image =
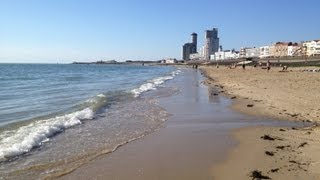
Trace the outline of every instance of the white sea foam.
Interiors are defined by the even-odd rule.
[[[29,125],[23,126],[15,130],[2,132],[0,135],[0,162],[8,159],[9,158],[29,152],[32,148],[36,147],[41,146],[42,143],[49,141],[49,138],[58,133],[64,131],[64,130],[73,126],[81,124],[81,120],[94,119],[94,113],[90,108],[86,108],[86,109],[72,113],[44,120],[40,120],[33,122]]]
[[[155,90],[158,86],[162,84],[168,80],[170,80],[174,78],[175,76],[181,72],[180,70],[176,70],[171,73],[171,75],[167,76],[159,77],[151,80],[144,84],[143,84],[138,88],[131,90],[135,97],[138,97],[141,93],[146,92],[151,90]]]

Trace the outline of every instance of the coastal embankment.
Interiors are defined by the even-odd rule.
[[[278,67],[274,67],[269,71],[259,68],[247,67],[245,71],[241,68],[231,69],[227,67],[221,66],[219,68],[206,66],[201,68],[207,79],[206,84],[213,87],[218,88],[220,93],[234,100],[231,108],[240,112],[259,117],[266,117],[301,122],[308,122],[312,124],[312,127],[298,128],[294,127],[288,128],[262,127],[249,127],[238,129],[233,132],[234,137],[239,143],[237,147],[230,151],[227,159],[222,163],[213,168],[212,173],[216,179],[247,179],[252,178],[269,179],[320,179],[320,174],[318,170],[320,167],[320,157],[319,153],[320,147],[320,130],[318,123],[320,120],[320,73],[312,71],[320,67],[303,67],[291,68],[287,71],[283,71]]]

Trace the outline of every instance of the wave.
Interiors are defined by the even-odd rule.
[[[43,143],[48,141],[50,137],[54,136],[54,135],[63,131],[69,128],[82,123],[81,120],[88,120],[94,118],[94,113],[90,108],[86,108],[86,109],[65,115],[52,118],[45,120],[40,120],[33,122],[29,125],[23,126],[15,130],[7,131],[3,132],[0,136],[1,141],[0,142],[0,162],[8,160],[16,156],[21,155],[28,152],[35,147],[39,147]]]
[[[131,90],[131,93],[133,93],[135,97],[141,96],[140,95],[144,92],[148,92],[146,91],[154,90],[160,85],[167,81],[172,79],[182,71],[179,70],[175,70],[177,71],[173,71],[170,75],[156,78],[148,81],[144,84],[143,84],[139,87],[135,89]]]
[[[115,102],[126,100],[131,96],[133,92],[134,97],[138,97],[142,93],[150,90],[155,89],[166,81],[172,79],[182,71],[176,70],[166,76],[156,78],[151,80],[146,83],[141,85],[139,88],[131,90],[130,93],[122,91],[118,91],[110,92],[103,94],[99,94],[87,100],[80,104],[75,107],[76,111],[71,113],[68,113],[64,115],[57,115],[51,118],[45,117],[35,119],[29,123],[24,122],[20,127],[13,129],[2,131],[0,134],[0,162],[4,162],[9,161],[18,156],[29,152],[33,149],[39,147],[44,143],[48,142],[50,138],[64,131],[69,128],[79,125],[85,120],[91,120],[95,118],[95,114],[98,110],[111,104]]]

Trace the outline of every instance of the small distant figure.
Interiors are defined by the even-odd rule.
[[[245,66],[246,66],[244,62],[242,65],[243,70],[245,70]]]
[[[198,69],[198,65],[195,65],[195,69]]]
[[[144,63],[142,63],[142,66],[144,66]]]
[[[269,60],[267,62],[267,69],[268,73],[271,68],[271,64]]]
[[[288,66],[283,66],[282,69],[282,71],[287,71]]]
[[[219,68],[219,64],[217,62],[216,68],[218,69]]]

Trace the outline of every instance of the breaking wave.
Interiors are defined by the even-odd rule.
[[[172,79],[182,71],[179,70],[175,70],[177,71],[173,71],[170,75],[166,76],[160,77],[150,80],[143,84],[139,87],[135,89],[131,90],[131,94],[132,92],[136,98],[137,97],[143,93],[151,90],[155,90],[158,86],[162,84],[168,80],[170,80]]]
[[[90,108],[86,108],[86,109],[72,113],[44,120],[40,120],[33,122],[29,125],[23,126],[15,130],[8,131],[4,131],[0,136],[1,141],[0,142],[0,162],[8,160],[11,158],[28,152],[35,147],[39,147],[43,143],[49,141],[49,138],[69,128],[82,123],[81,120],[88,120],[94,118],[94,112]]]
[[[39,119],[30,121],[30,123],[21,125],[16,128],[8,130],[0,131],[0,162],[4,162],[9,161],[18,156],[29,152],[33,149],[39,147],[44,143],[50,141],[50,138],[72,127],[82,124],[84,120],[91,120],[95,118],[95,113],[101,108],[108,105],[108,104],[126,99],[130,96],[138,97],[142,93],[147,91],[156,89],[160,85],[168,80],[172,79],[182,71],[177,70],[172,72],[166,76],[155,78],[143,84],[139,87],[130,91],[130,93],[117,91],[118,92],[111,92],[104,94],[99,94],[91,98],[76,106],[76,111],[62,115],[58,115],[54,117],[41,118]]]

